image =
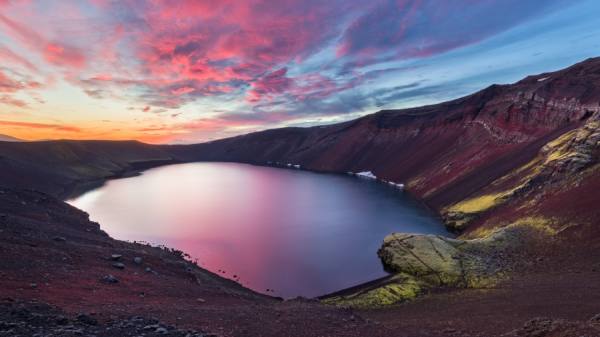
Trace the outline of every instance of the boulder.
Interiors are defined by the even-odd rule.
[[[410,300],[433,289],[440,288],[486,288],[494,286],[507,276],[513,263],[511,258],[528,246],[549,238],[558,232],[553,229],[551,220],[539,218],[522,218],[509,225],[479,232],[479,237],[472,239],[455,239],[437,235],[398,233],[391,234],[386,237],[378,253],[384,267],[391,275],[362,285],[320,297],[321,302],[340,306],[363,307],[377,307]]]
[[[418,235],[402,233],[396,233],[387,236],[378,252],[379,256],[387,271],[394,273],[404,273],[437,285],[467,285],[466,267],[479,263],[476,257],[465,253],[460,247],[466,244],[465,241],[452,239],[434,235]]]
[[[118,262],[114,263],[111,265],[115,268],[120,269],[124,269],[125,267],[126,266],[122,263]]]

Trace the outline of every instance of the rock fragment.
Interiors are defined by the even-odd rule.
[[[81,313],[76,317],[77,321],[78,321],[84,324],[91,325],[97,325],[98,323],[98,321],[94,318],[86,314]]]
[[[110,274],[103,276],[101,280],[105,283],[112,284],[118,283],[120,281],[117,278]]]
[[[122,263],[120,262],[116,262],[112,264],[113,267],[119,269],[124,269],[125,267],[126,266]]]

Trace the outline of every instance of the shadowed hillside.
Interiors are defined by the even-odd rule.
[[[172,157],[163,151],[159,147],[134,141],[74,141],[59,141],[21,142],[0,142],[0,186],[35,189],[60,197],[66,197],[80,188],[91,187],[109,178],[117,177],[136,170],[173,162]]]

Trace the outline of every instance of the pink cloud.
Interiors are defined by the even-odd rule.
[[[7,47],[0,46],[0,61],[9,62],[12,64],[17,64],[22,66],[32,72],[37,72],[38,70],[36,66],[32,64],[29,60],[15,53]]]
[[[23,89],[23,85],[17,81],[14,80],[5,75],[4,73],[0,72],[0,92],[15,92],[19,90]]]
[[[0,71],[0,93],[4,93],[0,98],[0,103],[2,104],[9,105],[21,108],[27,107],[27,103],[20,99],[13,97],[12,95],[19,92],[23,92],[27,93],[35,99],[40,102],[41,101],[37,95],[34,90],[40,88],[41,84],[37,82],[33,81],[18,80],[11,78],[4,73]]]
[[[175,108],[200,97],[224,95],[249,88],[246,94],[247,102],[255,102],[267,97],[280,95],[294,81],[279,72],[289,63],[297,63],[324,47],[325,42],[335,37],[339,31],[334,24],[325,28],[322,23],[341,16],[339,12],[349,6],[337,1],[333,4],[323,5],[314,0],[304,2],[285,0],[275,3],[266,3],[260,0],[236,1],[225,0],[216,2],[207,0],[173,2],[160,0],[144,3],[131,1],[126,8],[115,2],[96,0],[92,3],[101,17],[110,17],[111,13],[124,11],[122,18],[111,25],[97,25],[98,16],[91,17],[76,4],[59,5],[60,13],[48,14],[88,23],[90,28],[70,26],[69,21],[46,21],[47,16],[38,16],[34,8],[38,4],[20,5],[16,15],[0,14],[0,29],[4,28],[10,37],[38,55],[49,64],[65,70],[64,77],[68,82],[81,87],[85,93],[96,98],[113,98],[126,97],[125,92],[134,89],[144,104]],[[129,48],[120,49],[121,42]]]
[[[27,107],[27,103],[21,100],[12,97],[8,95],[4,95],[0,96],[0,104],[2,104],[14,106],[20,108],[25,108]]]
[[[45,48],[43,53],[46,60],[51,63],[59,65],[67,66],[73,68],[82,68],[86,62],[85,57],[82,52],[75,48],[63,45],[52,43],[48,43]]]
[[[202,119],[188,125],[177,125],[178,130],[196,130],[288,121],[302,114],[331,114],[366,109],[371,90],[357,93],[356,99],[343,97],[341,93],[364,83],[365,66],[434,55],[475,43],[516,25],[548,7],[540,2],[459,0],[455,3],[430,0],[375,0],[368,2],[356,0],[281,0],[277,1],[249,0],[114,1],[106,0],[74,1],[0,1],[0,40],[10,48],[0,45],[0,62],[11,68],[0,73],[0,88],[4,103],[16,106],[24,102],[7,95],[24,92],[32,97],[35,89],[50,86],[54,79],[64,81],[97,99],[124,101],[138,111],[162,113],[161,117],[176,116],[179,111],[165,111],[208,98],[238,107],[242,111],[252,111],[261,118],[240,114],[227,118],[221,115],[212,121]],[[272,114],[276,109],[284,115]]]
[[[29,48],[42,55],[45,60],[52,64],[57,65],[77,68],[81,68],[85,63],[85,57],[80,49],[56,42],[52,42],[47,40],[37,32],[1,14],[0,15],[0,22],[4,24],[8,29],[12,38],[19,41]]]
[[[324,99],[339,92],[346,90],[355,86],[363,80],[359,76],[347,81],[336,81],[329,77],[316,73],[310,73],[298,76],[294,78],[287,77],[287,69],[283,68],[268,74],[252,83],[252,89],[247,93],[246,100],[253,103],[272,100],[275,96],[282,95],[286,95],[290,97],[295,101],[300,101],[320,99]]]
[[[171,91],[172,94],[177,95],[182,95],[193,92],[196,90],[195,88],[187,86],[183,86],[185,87],[180,87]]]
[[[266,75],[263,77],[252,83],[252,89],[248,93],[247,100],[251,102],[256,102],[264,98],[268,98],[281,93],[290,88],[293,84],[293,80],[285,75],[287,74],[287,68],[282,68]]]

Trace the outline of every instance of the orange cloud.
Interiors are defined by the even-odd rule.
[[[8,126],[24,128],[45,129],[67,132],[79,132],[83,131],[80,128],[73,126],[57,124],[53,124],[37,123],[30,122],[8,121],[0,120],[0,126]]]

